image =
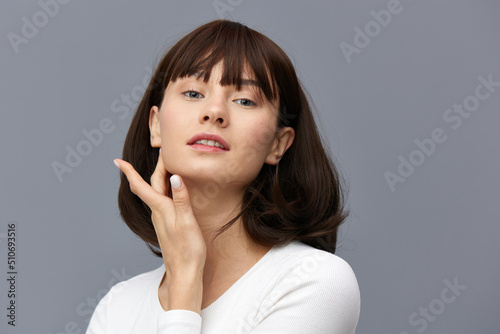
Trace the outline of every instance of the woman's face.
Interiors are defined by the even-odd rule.
[[[168,172],[181,175],[186,181],[214,182],[222,187],[232,184],[243,189],[257,176],[264,163],[276,164],[292,143],[295,131],[289,127],[277,129],[278,108],[266,99],[264,94],[257,94],[259,89],[248,75],[244,75],[241,90],[237,91],[235,86],[221,86],[219,82],[222,72],[222,61],[213,67],[208,83],[193,76],[178,79],[167,86],[161,107],[152,106],[150,117],[151,143],[153,147],[161,147],[161,156]]]

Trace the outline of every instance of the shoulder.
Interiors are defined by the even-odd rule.
[[[111,288],[106,297],[111,298],[116,298],[128,300],[134,296],[141,297],[145,296],[146,294],[156,282],[159,284],[164,272],[164,266],[162,265],[155,269],[135,276],[129,279],[120,282],[116,284]]]
[[[164,267],[163,265],[155,269],[135,276],[129,279],[120,282],[114,285],[100,301],[94,312],[99,313],[106,312],[108,315],[117,312],[123,312],[128,307],[134,308],[147,298],[151,289],[157,284],[159,284],[164,272]]]
[[[164,270],[163,264],[161,267],[138,275],[115,284],[99,302],[92,316],[86,333],[90,334],[105,333],[115,333],[118,329],[131,328],[141,321],[151,322],[150,319],[141,319],[145,316],[140,312],[144,312],[144,307],[148,305],[147,301],[155,285],[160,283]]]
[[[357,280],[354,272],[349,263],[339,256],[323,250],[317,249],[300,241],[294,240],[284,247],[278,249],[273,259],[274,264],[279,264],[282,268],[282,275],[289,275],[290,272],[296,273],[297,277],[316,277],[320,283],[322,281],[331,282],[342,282],[350,285],[354,284],[357,288]],[[315,274],[321,274],[319,277]]]
[[[319,326],[324,326],[325,330],[334,328],[339,330],[334,333],[353,333],[359,319],[360,307],[360,295],[359,286],[354,271],[347,261],[336,255],[316,248],[299,241],[293,241],[289,246],[279,249],[274,256],[275,265],[279,267],[277,279],[271,293],[275,295],[272,299],[273,306],[269,311],[274,308],[279,309],[278,305],[289,305],[290,314],[305,321],[314,321]]]

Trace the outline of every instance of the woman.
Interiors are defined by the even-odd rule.
[[[359,288],[351,266],[334,254],[338,227],[347,216],[342,203],[342,189],[337,172],[324,150],[306,97],[290,60],[278,46],[265,36],[239,23],[219,19],[201,26],[177,42],[160,61],[134,117],[125,141],[122,159],[114,159],[122,173],[118,199],[121,216],[134,233],[143,239],[154,254],[163,258],[163,266],[115,285],[99,303],[90,322],[87,333],[205,333],[308,333],[354,333],[359,315]]]

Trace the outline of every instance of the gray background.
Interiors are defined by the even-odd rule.
[[[220,0],[232,10],[221,14],[267,34],[291,56],[301,79],[317,105],[317,119],[325,139],[350,185],[349,204],[352,214],[341,231],[338,254],[349,262],[358,277],[361,293],[361,314],[356,333],[499,333],[500,290],[499,247],[500,155],[499,151],[500,87],[496,87],[455,130],[443,117],[454,104],[472,103],[479,75],[500,82],[500,4],[497,0],[449,1],[402,0],[387,26],[376,25],[371,11],[386,9],[394,1],[278,1]],[[166,49],[192,29],[219,16],[212,1],[74,1],[59,5],[58,13],[48,16],[36,0],[0,3],[0,92],[2,111],[0,127],[1,181],[0,266],[1,333],[83,333],[97,300],[117,281],[153,269],[161,264],[120,220],[116,200],[120,174],[111,159],[120,157],[123,141],[134,110],[121,100],[128,93],[133,104],[145,77]],[[17,222],[18,241],[17,328],[6,326],[6,231],[8,222]],[[98,128],[102,119],[109,119],[113,128],[74,169],[58,179],[51,165],[55,162],[65,164],[66,145],[74,149],[85,137],[81,131]],[[415,168],[414,172],[391,189],[383,173],[398,173],[399,157],[419,159],[415,141],[428,138],[439,127],[447,138]],[[372,29],[370,43],[348,58],[341,51],[341,42],[355,46],[356,27]],[[23,18],[41,26],[15,50],[8,38],[13,34],[23,37]],[[451,302],[444,303],[440,293],[455,279],[462,288]],[[428,319],[418,313],[428,308]]]

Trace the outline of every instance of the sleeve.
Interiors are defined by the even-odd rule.
[[[360,290],[354,272],[346,261],[335,255],[328,253],[328,255],[321,255],[322,259],[316,256],[309,256],[300,260],[291,268],[286,273],[260,306],[258,324],[254,325],[249,333],[256,334],[301,334],[305,333],[312,334],[355,334],[355,329],[359,318],[360,308]]]
[[[172,333],[179,334],[201,334],[201,324],[202,320],[201,316],[197,313],[189,310],[170,310],[161,314],[158,318],[158,334],[168,334]]]

